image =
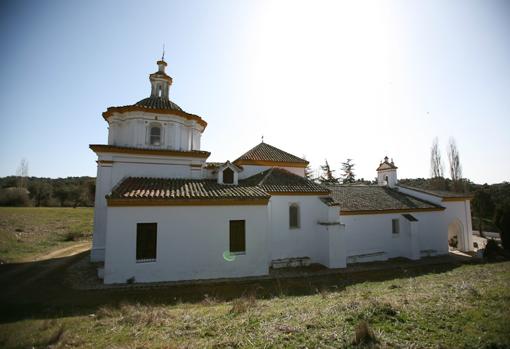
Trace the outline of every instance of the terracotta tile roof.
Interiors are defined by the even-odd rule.
[[[137,102],[135,105],[140,106],[151,109],[165,109],[183,111],[179,106],[170,100],[165,98],[159,97],[148,97]]]
[[[462,193],[446,191],[429,189],[418,188],[399,184],[398,186],[403,188],[425,193],[425,194],[429,194],[437,197],[446,198],[469,198],[473,196],[473,194],[467,193]]]
[[[394,189],[382,186],[370,185],[334,185],[328,187],[331,191],[331,197],[340,204],[340,212],[375,211],[398,210],[415,210],[419,211],[425,209],[442,209],[442,207],[429,202],[406,195]]]
[[[239,162],[241,164],[246,163],[246,161],[262,161],[277,162],[296,163],[305,165],[309,162],[296,156],[279,149],[266,143],[261,143],[256,146],[248,151],[233,162],[235,163]]]
[[[224,185],[218,184],[216,180],[209,180],[205,179],[199,180],[185,179],[148,178],[136,177],[128,177],[115,187],[106,199],[131,199],[135,200],[139,199],[174,200],[206,200],[229,199],[239,199],[243,200],[258,199],[269,199],[270,195],[260,188],[255,186],[242,186]]]
[[[393,160],[389,161],[387,155],[384,159],[384,161],[382,161],[376,170],[377,171],[391,169],[397,169],[399,168],[395,166]]]
[[[307,193],[328,194],[329,190],[325,187],[303,177],[299,176],[281,168],[271,168],[267,170],[240,181],[239,185],[255,185],[261,188],[268,193]]]

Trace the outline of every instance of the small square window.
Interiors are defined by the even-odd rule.
[[[137,223],[136,256],[137,262],[148,262],[156,260],[157,240],[157,223]]]
[[[392,219],[392,233],[395,234],[399,234],[400,230],[399,219]]]
[[[245,220],[230,220],[230,252],[238,254],[244,254],[246,250],[246,245],[245,224]]]

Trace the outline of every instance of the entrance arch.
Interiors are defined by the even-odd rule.
[[[462,251],[466,251],[465,246],[466,246],[465,242],[464,229],[462,223],[459,219],[454,219],[448,226],[448,242],[449,246]]]

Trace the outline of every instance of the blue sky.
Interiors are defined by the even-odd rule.
[[[262,134],[266,142],[308,159],[316,169],[326,158],[335,169],[347,158],[354,158],[358,177],[373,178],[379,161],[386,155],[394,158],[401,178],[430,176],[429,153],[433,138],[437,136],[445,159],[448,139],[454,137],[459,147],[464,176],[476,182],[499,182],[510,178],[510,1],[435,0],[425,1],[220,1],[1,1],[0,6],[0,37],[2,50],[0,56],[0,176],[14,174],[21,158],[29,160],[29,175],[55,177],[95,175],[95,155],[87,145],[107,142],[107,125],[100,115],[107,107],[131,104],[150,95],[148,75],[156,70],[155,61],[160,57],[162,44],[166,45],[167,72],[175,79],[170,91],[171,99],[188,112],[202,116],[209,124],[202,137],[202,148],[212,152],[210,161],[232,160],[258,143]]]

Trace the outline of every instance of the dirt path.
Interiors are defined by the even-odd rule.
[[[13,284],[14,283],[19,287],[28,285],[50,273],[56,269],[68,263],[69,259],[64,257],[70,257],[86,251],[91,248],[91,242],[85,241],[86,242],[81,242],[59,249],[50,252],[22,262],[2,265],[0,269],[0,284],[7,283]]]
[[[41,255],[26,262],[33,261],[39,261],[56,258],[66,257],[74,255],[85,251],[91,248],[91,241],[83,241],[85,242],[80,242],[64,248],[58,249],[43,255]]]

